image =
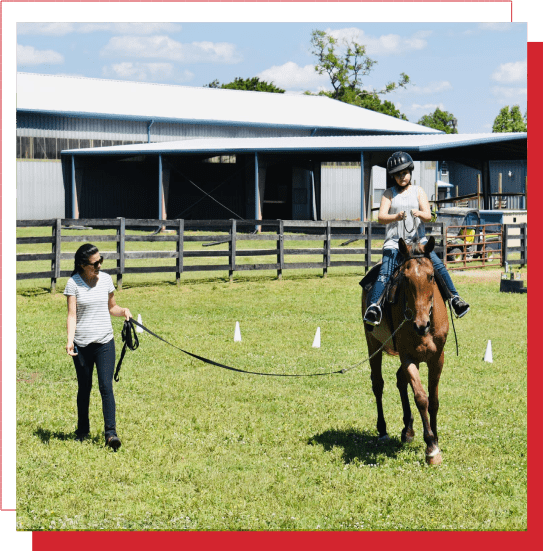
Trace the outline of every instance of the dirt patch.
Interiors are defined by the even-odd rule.
[[[40,377],[39,373],[31,373],[28,377],[24,378],[17,378],[17,382],[23,382],[27,383],[32,384]]]
[[[454,277],[461,277],[465,281],[471,282],[476,281],[495,282],[500,283],[502,271],[494,270],[475,270],[459,270],[451,271],[450,274]],[[522,281],[523,279],[526,285],[527,282],[527,273],[522,273],[521,275]]]

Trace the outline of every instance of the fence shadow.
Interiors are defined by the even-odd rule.
[[[380,443],[376,434],[372,431],[342,430],[329,430],[313,436],[308,439],[308,445],[321,445],[325,451],[330,451],[334,448],[338,447],[343,448],[342,459],[345,464],[349,464],[357,460],[365,464],[374,464],[378,463],[379,459],[384,456],[391,458],[396,458],[404,446],[399,438],[393,436],[386,443]]]

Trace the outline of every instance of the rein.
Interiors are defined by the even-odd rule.
[[[451,305],[449,300],[445,301],[448,303],[450,312],[452,325],[455,338],[457,356],[459,356],[459,352],[458,341],[455,327],[454,322],[454,317]],[[413,314],[407,306],[407,295],[404,288],[403,292],[404,298],[404,319],[398,328],[407,320],[407,312],[410,312],[412,320]],[[415,258],[422,258],[427,257],[423,254],[413,254],[408,258],[404,260],[400,267],[404,264],[409,260]],[[430,310],[430,316],[433,310],[434,298],[432,295],[432,302]],[[401,271],[402,280],[406,278]],[[393,334],[395,334],[396,330]]]
[[[283,374],[255,372],[243,370],[222,364],[187,351],[169,342],[144,326],[132,318],[127,321],[125,320],[122,331],[123,348],[121,354],[114,376],[114,381],[119,382],[119,373],[127,348],[134,351],[138,348],[139,342],[134,325],[139,327],[161,341],[194,358],[211,365],[236,372],[264,376],[287,377],[302,377],[319,376],[335,374],[343,374],[365,363],[382,350],[385,345],[403,325],[403,324],[413,318],[405,318],[399,326],[374,354],[362,361],[350,367],[335,371],[307,374]]]

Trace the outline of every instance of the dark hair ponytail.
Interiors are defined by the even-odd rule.
[[[88,264],[89,257],[100,251],[94,244],[87,243],[79,247],[75,254],[74,265],[74,269],[71,275],[72,276],[77,273],[81,273],[84,266]]]

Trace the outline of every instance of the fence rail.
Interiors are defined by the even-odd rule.
[[[81,242],[104,243],[115,243],[116,251],[100,251],[105,260],[116,260],[116,267],[102,270],[117,277],[117,288],[122,289],[123,274],[174,273],[178,284],[184,272],[210,271],[227,271],[231,280],[235,271],[264,270],[276,270],[279,280],[287,269],[322,269],[324,277],[331,267],[361,267],[366,271],[376,263],[371,256],[381,254],[381,243],[375,248],[375,240],[383,240],[383,233],[375,234],[376,226],[382,230],[382,226],[370,222],[348,221],[239,220],[205,221],[169,220],[117,219],[83,219],[19,220],[16,227],[51,227],[51,237],[17,237],[17,245],[51,244],[51,253],[17,253],[17,263],[32,261],[51,261],[51,271],[17,273],[17,280],[49,278],[54,292],[58,278],[69,277],[72,271],[60,269],[61,260],[73,260],[73,252],[62,252],[62,245]],[[175,243],[175,250],[151,251],[129,250],[130,243]],[[443,253],[444,224],[440,223],[426,224],[427,234],[436,237],[436,252]],[[166,266],[127,266],[126,261],[172,259],[176,263]],[[131,230],[161,229],[161,233],[151,233],[147,235],[127,235],[127,228]],[[187,259],[211,259],[212,264],[188,264]],[[339,240],[360,244],[349,248],[332,244]],[[247,263],[247,257],[271,257],[260,263]],[[115,229],[115,234],[107,235],[91,233],[98,229]],[[81,235],[63,235],[64,230],[80,229]],[[199,243],[206,249],[191,250],[185,245]],[[272,241],[271,248],[257,248],[253,245]],[[227,243],[229,249],[215,250],[208,247]],[[306,242],[308,246],[296,246],[289,242]],[[196,235],[185,233],[188,231],[203,232]],[[241,249],[243,241],[250,244]]]

